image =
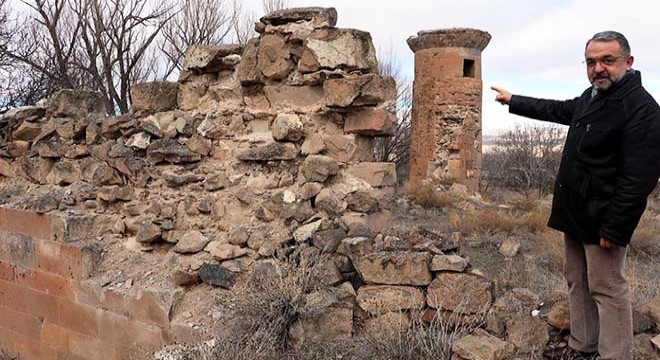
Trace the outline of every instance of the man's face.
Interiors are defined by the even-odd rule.
[[[624,56],[621,51],[621,47],[617,41],[591,41],[586,48],[585,55],[587,70],[587,74],[590,82],[596,89],[603,90],[607,89],[614,83],[621,79],[625,75],[626,71],[632,67],[633,60],[633,56]]]

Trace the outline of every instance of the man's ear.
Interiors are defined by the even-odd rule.
[[[626,62],[627,70],[631,70],[634,60],[634,56],[631,55],[626,58]]]

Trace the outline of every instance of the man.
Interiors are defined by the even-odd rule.
[[[626,248],[646,206],[647,197],[657,185],[660,174],[660,107],[642,86],[640,72],[631,69],[634,61],[627,39],[619,32],[607,31],[595,35],[586,43],[585,58],[588,78],[592,85],[580,97],[565,101],[544,100],[514,95],[503,89],[492,87],[497,92],[496,101],[508,105],[511,113],[570,126],[567,137],[555,186],[552,210],[548,226],[565,233],[565,257],[564,274],[569,287],[569,302],[571,322],[571,333],[567,347],[549,350],[544,353],[545,359],[589,359],[598,352],[601,360],[631,360],[633,342],[632,313],[627,281],[623,276]]]

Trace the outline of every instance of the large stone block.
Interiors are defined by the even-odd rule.
[[[390,136],[394,135],[396,128],[396,115],[386,109],[366,107],[353,110],[346,115],[344,126],[344,131],[347,133],[352,133],[370,136]]]
[[[495,337],[482,329],[477,329],[471,334],[456,341],[452,346],[452,350],[459,360],[509,360],[513,354],[514,348],[512,345]]]
[[[325,96],[325,104],[329,107],[342,107],[372,105],[377,105],[386,101],[390,101],[396,99],[396,81],[391,77],[382,77],[375,74],[366,74],[361,76],[338,79],[328,79],[323,83]]]
[[[46,109],[42,107],[38,106],[23,106],[16,108],[12,109],[6,112],[2,117],[3,120],[12,123],[17,123],[23,121],[35,121],[40,119],[44,117],[46,113]]]
[[[228,44],[230,45],[192,45],[186,50],[184,64],[184,70],[190,71],[197,74],[217,72],[224,69],[233,68],[232,62],[225,61],[225,57],[232,55],[241,55],[241,49],[240,45]]]
[[[91,114],[101,116],[105,116],[105,111],[104,98],[100,93],[86,90],[61,90],[53,95],[48,101],[47,114],[50,117],[66,117],[81,118]]]
[[[142,83],[133,85],[131,89],[131,96],[133,112],[138,116],[141,116],[154,113],[173,110],[177,108],[178,83],[174,82],[160,81]]]
[[[373,161],[374,156],[373,153],[373,138],[356,135],[330,135],[322,134],[321,136],[325,149],[325,154],[336,159],[339,162],[343,163],[366,162]]]
[[[308,73],[318,71],[322,69],[341,69],[347,71],[353,71],[358,70],[371,73],[377,73],[378,67],[375,51],[372,41],[371,35],[367,32],[351,29],[341,29],[327,28],[313,31],[309,37],[305,40],[304,49],[299,64],[299,70],[304,73]]]
[[[307,181],[316,182],[325,182],[329,177],[338,174],[339,168],[337,161],[330,157],[321,155],[309,155],[305,160],[300,170]]]
[[[262,84],[264,79],[262,74],[258,67],[259,38],[254,38],[249,40],[245,47],[242,57],[242,61],[238,65],[236,69],[237,76],[242,85],[247,85]]]
[[[416,287],[404,286],[370,285],[372,286],[364,286],[358,289],[356,301],[360,308],[372,314],[382,314],[388,312],[399,312],[411,309],[422,309],[425,304],[425,297],[422,290]]]
[[[293,141],[297,141],[301,139],[304,133],[303,130],[303,124],[300,119],[298,115],[294,114],[279,114],[273,122],[272,127],[272,134],[274,139],[278,140]]]
[[[264,89],[265,95],[269,102],[270,106],[276,109],[282,109],[304,111],[313,111],[321,108],[323,104],[323,87],[293,86],[285,86],[265,86]]]
[[[295,23],[306,22],[310,23],[315,27],[335,27],[337,20],[337,12],[335,8],[307,7],[303,7],[299,8],[291,8],[274,11],[264,16],[260,20],[260,22],[267,25],[278,26],[290,23]]]
[[[360,257],[354,265],[356,269],[366,283],[371,284],[402,285],[409,285],[422,286],[430,284],[432,279],[429,269],[430,255],[426,252],[377,252]]]
[[[273,143],[244,150],[236,156],[238,159],[244,161],[266,161],[287,160],[291,160],[295,159],[299,152],[299,150],[293,143],[287,143],[273,142]]]
[[[268,34],[261,37],[258,50],[257,60],[257,65],[262,74],[267,78],[275,80],[285,79],[294,68],[294,64],[285,39],[280,36],[272,34]]]
[[[12,137],[15,140],[24,141],[28,141],[30,142],[35,140],[41,133],[42,129],[45,125],[45,123],[38,123],[23,121],[19,127],[13,132]]]
[[[201,155],[193,152],[186,146],[178,143],[177,141],[170,139],[158,140],[151,143],[147,149],[147,158],[153,165],[162,162],[167,162],[175,164],[196,162],[201,160]]]
[[[427,304],[433,308],[453,311],[464,314],[478,314],[487,312],[492,304],[492,283],[483,278],[475,275],[462,273],[439,273],[427,289]]]
[[[386,162],[366,162],[358,164],[352,165],[346,170],[349,174],[365,181],[374,187],[391,186],[395,185],[397,181],[396,170],[396,166],[394,163]]]
[[[203,74],[199,75],[191,75],[186,78],[186,80],[180,80],[179,88],[177,98],[178,106],[181,110],[185,110],[187,111],[192,110],[198,107],[202,98],[207,92],[211,83],[217,80],[217,74]]]

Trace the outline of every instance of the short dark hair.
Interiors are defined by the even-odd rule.
[[[631,52],[630,46],[625,36],[619,32],[613,31],[604,31],[596,34],[590,39],[586,43],[585,50],[591,41],[600,41],[604,42],[609,41],[617,41],[619,44],[621,49],[622,55],[626,56],[630,56]]]

